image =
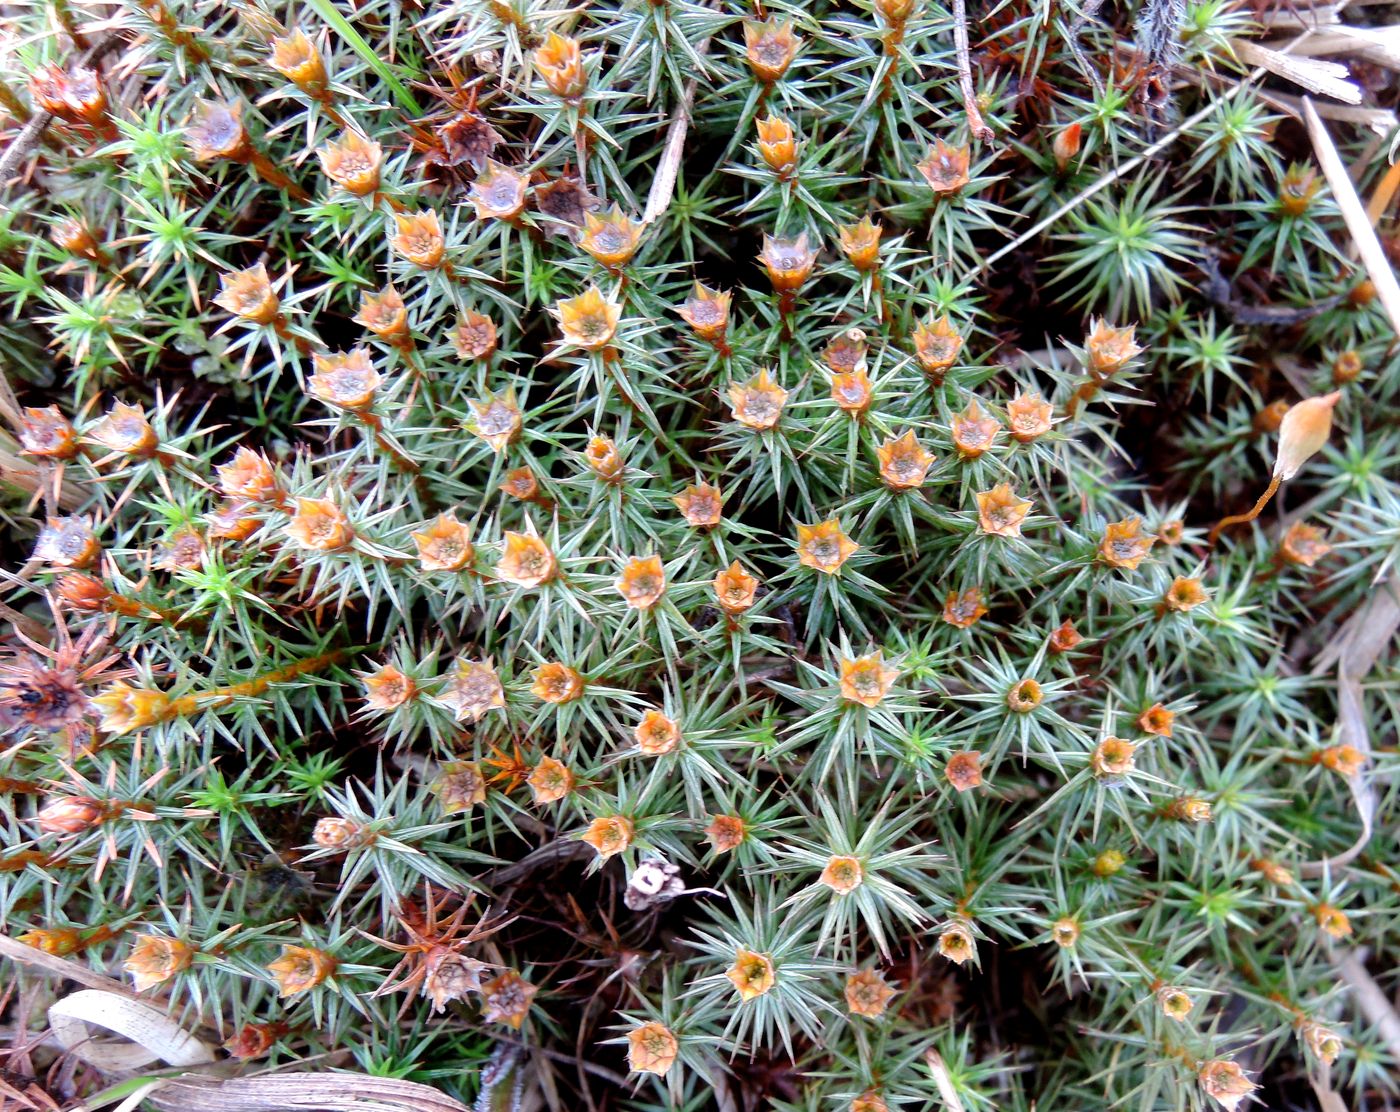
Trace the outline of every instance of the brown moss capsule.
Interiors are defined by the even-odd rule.
[[[324,173],[335,183],[354,196],[363,197],[374,195],[379,188],[383,153],[381,145],[354,131],[344,133],[339,141],[330,141],[316,152]]]
[[[1358,776],[1364,768],[1367,760],[1366,754],[1350,744],[1341,744],[1327,747],[1320,751],[1318,759],[1323,766],[1343,777],[1350,778]]]
[[[744,23],[745,58],[753,74],[762,82],[770,84],[782,79],[796,56],[801,40],[793,33],[791,21],[781,21],[771,19],[763,23],[749,22]]]
[[[1080,123],[1075,122],[1058,131],[1052,141],[1052,151],[1058,170],[1063,174],[1068,168],[1069,164],[1079,152],[1081,144],[1082,128]]]
[[[159,690],[133,687],[122,681],[116,681],[91,700],[101,715],[100,728],[105,732],[116,735],[126,734],[155,725],[166,718],[170,709],[170,698]]]
[[[313,830],[312,841],[317,847],[328,850],[345,851],[365,844],[371,840],[372,832],[358,822],[339,816],[323,816],[317,821]]]
[[[158,436],[141,408],[116,401],[106,415],[86,431],[86,436],[114,453],[140,458],[149,458],[154,455],[159,443]]]
[[[45,804],[38,812],[35,818],[35,824],[39,831],[46,834],[70,835],[82,833],[100,824],[106,817],[106,810],[99,801],[79,796],[59,796]]]
[[[934,144],[925,158],[915,165],[936,195],[948,196],[956,193],[970,182],[970,149],[967,145],[951,147],[940,139],[935,139]]]

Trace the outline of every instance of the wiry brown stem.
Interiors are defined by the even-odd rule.
[[[1265,491],[1256,502],[1250,511],[1244,514],[1228,516],[1220,520],[1211,531],[1208,537],[1208,544],[1213,548],[1217,542],[1219,535],[1224,528],[1231,525],[1252,521],[1257,518],[1278,489],[1281,479],[1276,473]]]

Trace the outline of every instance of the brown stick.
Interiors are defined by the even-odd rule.
[[[1228,516],[1220,520],[1211,531],[1208,537],[1208,544],[1213,548],[1217,542],[1220,533],[1226,526],[1252,521],[1259,515],[1278,489],[1281,480],[1279,475],[1275,474],[1266,490],[1260,497],[1250,511],[1244,514]]]
[[[953,8],[954,22],[954,35],[960,86],[970,129],[973,136],[984,143],[991,143],[995,137],[993,131],[985,122],[976,103],[976,94],[972,79],[969,39],[967,21],[966,0],[954,0]]]

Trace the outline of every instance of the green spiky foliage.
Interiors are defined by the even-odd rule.
[[[965,101],[954,11],[931,0],[778,4],[313,1],[9,4],[0,95],[9,180],[0,225],[6,550],[0,910],[21,942],[119,977],[233,1060],[218,1075],[298,1068],[421,1082],[485,1108],[1127,1109],[1388,1106],[1395,1100],[1396,678],[1393,654],[1400,533],[1400,360],[1383,290],[1363,268],[1284,79],[1240,64],[1242,41],[1293,36],[1307,17],[1218,1],[1098,13],[1014,0],[972,7]],[[1352,108],[1323,120],[1389,247],[1395,179],[1378,136],[1397,98],[1370,45]],[[85,1099],[115,1079],[60,1067],[36,1026],[58,982],[26,970],[2,1084]],[[1277,470],[1296,471],[1258,517],[1212,531],[1253,504]],[[1374,4],[1346,12],[1360,45],[1388,16]]]

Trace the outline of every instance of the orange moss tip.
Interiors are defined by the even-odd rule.
[[[741,424],[758,431],[773,429],[780,419],[788,398],[788,392],[774,382],[768,369],[764,368],[743,384],[733,384],[728,389],[732,418]]]
[[[599,263],[609,269],[616,270],[627,264],[637,252],[644,226],[625,216],[615,203],[610,210],[601,217],[592,212],[584,212],[584,233],[579,242],[579,246]]]
[[[881,650],[856,658],[845,658],[840,661],[840,672],[839,687],[842,698],[850,702],[869,708],[879,705],[888,694],[899,675],[898,669],[885,667]]]
[[[314,353],[313,358],[315,373],[308,379],[308,392],[328,405],[353,411],[363,411],[372,407],[383,380],[375,368],[369,349],[365,347],[355,347],[351,351],[342,353]]]
[[[741,948],[736,951],[734,962],[725,972],[725,976],[734,986],[743,1001],[747,1002],[767,994],[776,984],[776,971],[772,960],[769,955]]]
[[[908,430],[898,438],[888,437],[876,448],[880,478],[887,488],[893,491],[907,491],[922,488],[929,470],[936,458],[920,444],[912,430]]]
[[[660,557],[653,555],[645,557],[633,557],[626,562],[620,575],[614,582],[614,587],[623,597],[630,609],[649,610],[659,602],[665,592],[667,584],[665,570]]]
[[[330,499],[298,498],[296,512],[283,530],[285,535],[296,544],[303,548],[314,551],[330,552],[345,549],[352,544],[355,534],[349,519],[336,503]]]
[[[526,176],[495,160],[488,158],[484,169],[478,174],[469,191],[468,197],[479,220],[489,220],[514,221],[525,210],[528,181]]]
[[[678,723],[660,711],[653,709],[647,711],[634,730],[634,737],[641,752],[649,756],[661,756],[676,751],[682,740],[682,734]]]
[[[356,131],[347,131],[338,140],[330,141],[316,152],[324,174],[351,195],[361,197],[372,196],[379,189],[383,152],[381,145]]]
[[[323,983],[333,975],[337,962],[331,954],[315,948],[283,943],[282,955],[265,967],[272,975],[278,987],[279,997],[286,998],[302,994]]]
[[[546,703],[553,705],[561,705],[575,701],[582,697],[586,684],[583,676],[575,670],[559,662],[547,662],[534,670],[531,692],[535,697]]]
[[[438,798],[444,813],[449,815],[464,812],[485,801],[488,790],[487,783],[478,763],[469,761],[452,761],[442,765],[438,776],[432,784],[432,789]]]
[[[762,23],[750,21],[744,23],[745,58],[753,74],[761,81],[768,84],[781,80],[797,55],[801,41],[793,32],[791,20],[770,19]]]
[[[980,530],[983,534],[1012,538],[1022,537],[1021,528],[1029,513],[1032,502],[1016,496],[1008,483],[1001,483],[989,491],[979,492],[975,495]]]
[[[731,293],[713,290],[697,281],[693,286],[692,292],[678,312],[699,338],[711,343],[722,342],[727,330],[731,300]]]
[[[559,322],[565,343],[588,350],[598,350],[608,345],[614,337],[621,317],[621,304],[605,297],[596,285],[591,285],[584,293],[576,297],[558,301],[551,311]]]
[[[837,518],[832,518],[813,525],[798,524],[796,549],[799,563],[823,574],[838,575],[844,564],[861,547],[845,534]]]
[[[606,860],[630,848],[635,836],[635,826],[630,818],[620,815],[595,818],[580,836],[581,840],[593,847],[597,853],[599,860]]]
[[[675,1062],[679,1053],[679,1041],[673,1030],[658,1022],[648,1022],[635,1028],[627,1034],[629,1069],[634,1072],[651,1074],[664,1077]]]
[[[721,488],[703,481],[686,487],[683,492],[672,499],[687,523],[694,528],[711,528],[721,523],[724,503],[724,496]]]
[[[496,670],[489,660],[458,660],[448,679],[446,689],[439,699],[451,709],[459,720],[477,723],[486,714],[492,711],[504,709],[506,705],[504,689]]]
[[[944,773],[946,779],[957,792],[962,793],[981,786],[984,782],[981,761],[981,753],[977,751],[964,751],[953,755],[948,759]]]
[[[1099,547],[1100,558],[1110,566],[1124,570],[1136,570],[1149,553],[1156,540],[1155,536],[1142,533],[1142,521],[1140,517],[1134,516],[1126,519],[1108,524]]]
[[[862,272],[872,271],[877,267],[879,260],[879,249],[883,228],[874,222],[869,215],[865,215],[855,224],[837,226],[840,248],[855,269]]]
[[[512,385],[500,397],[488,391],[484,398],[467,400],[471,414],[466,426],[468,430],[483,440],[494,452],[503,453],[518,437],[523,427],[523,417],[516,400],[515,390]]]
[[[160,985],[191,966],[197,949],[179,940],[162,936],[146,934],[138,936],[134,941],[130,954],[123,963],[123,970],[132,976],[134,988],[138,992]]]
[[[857,971],[848,975],[844,991],[844,995],[848,1012],[852,1015],[868,1018],[878,1018],[883,1015],[897,991],[888,984],[880,971],[872,968]]]
[[[507,531],[503,534],[504,547],[501,558],[495,569],[496,578],[526,590],[537,588],[551,581],[558,572],[557,559],[543,539],[533,532],[523,533]]]
[[[775,290],[786,293],[793,293],[800,289],[811,275],[817,256],[817,249],[809,244],[807,232],[803,232],[794,238],[780,238],[764,233],[763,248],[757,259],[762,263]]]
[[[713,589],[719,606],[732,618],[754,606],[759,581],[744,570],[736,558],[729,567],[720,571],[713,582]]]
[[[704,831],[708,843],[716,855],[733,852],[747,839],[748,829],[747,823],[738,815],[714,815]]]
[[[220,276],[221,293],[213,299],[215,303],[236,317],[258,325],[269,325],[278,318],[280,311],[280,299],[262,262],[243,270],[223,272]]]
[[[970,182],[970,148],[966,145],[954,147],[937,138],[926,157],[915,165],[935,194],[946,196],[957,193]]]
[[[483,1019],[489,1023],[500,1023],[519,1031],[527,1017],[538,988],[513,970],[507,970],[482,985],[483,1003]]]
[[[574,101],[581,97],[587,87],[587,74],[584,67],[580,43],[572,38],[551,31],[546,37],[544,43],[532,53],[531,57],[536,72],[553,94],[566,101]]]
[[[417,549],[420,567],[425,572],[457,572],[469,567],[474,560],[475,550],[471,540],[471,531],[469,526],[457,520],[454,513],[449,511],[440,514],[426,529],[409,534]]]
[[[961,592],[953,591],[946,596],[942,615],[945,622],[958,628],[965,629],[969,628],[989,612],[983,601],[983,593],[979,587],[974,586],[966,589]]]

